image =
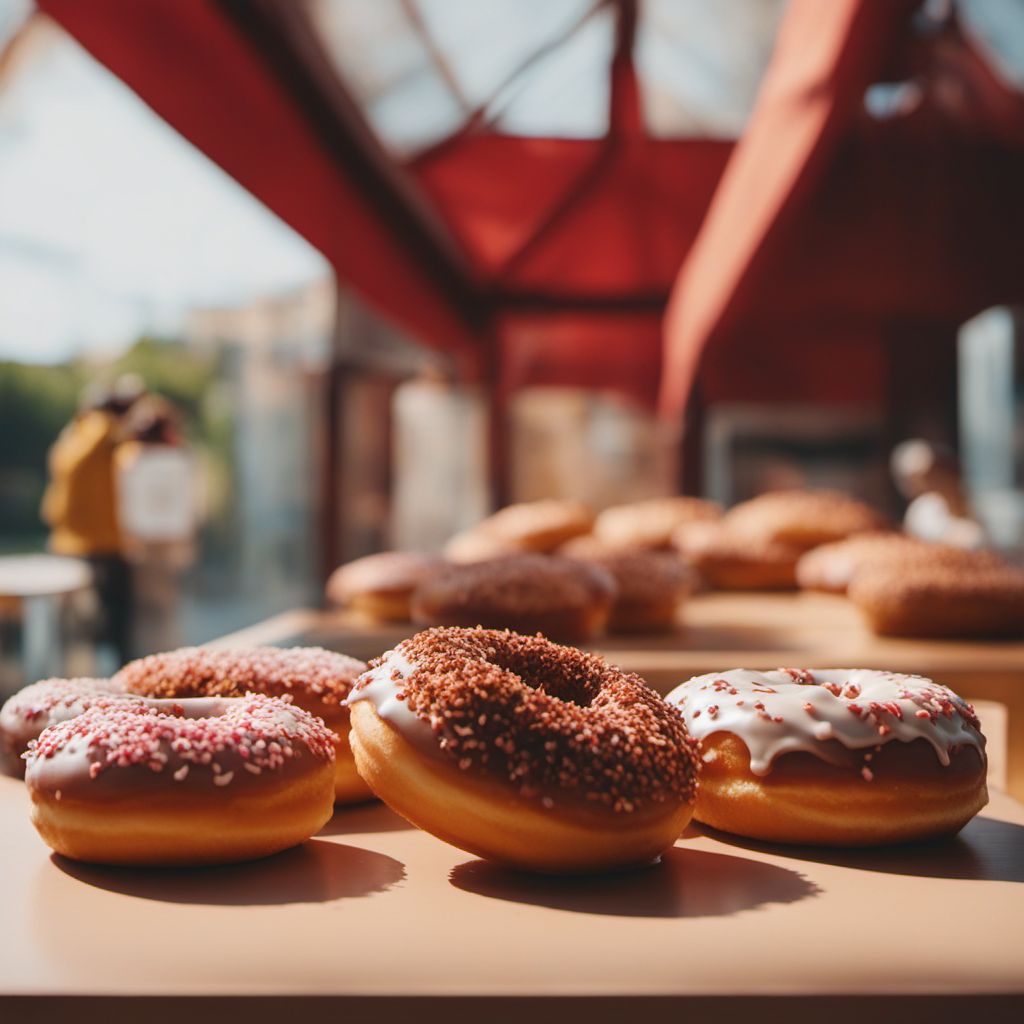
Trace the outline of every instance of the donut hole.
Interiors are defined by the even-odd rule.
[[[601,690],[600,681],[581,674],[571,665],[533,657],[527,652],[504,649],[496,651],[487,661],[479,661],[482,672],[497,670],[516,686],[543,693],[550,697],[585,709],[590,707]]]

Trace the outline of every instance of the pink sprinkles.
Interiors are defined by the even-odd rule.
[[[318,718],[284,700],[251,693],[244,698],[224,701],[224,713],[213,717],[187,718],[170,715],[142,704],[113,704],[91,708],[74,718],[47,729],[31,744],[26,758],[30,766],[37,760],[53,757],[77,741],[85,742],[93,759],[88,772],[92,780],[108,769],[145,766],[156,773],[163,771],[172,757],[180,764],[172,773],[174,781],[183,781],[192,767],[201,766],[210,771],[214,785],[225,786],[233,780],[233,771],[222,772],[215,758],[226,752],[236,752],[250,769],[274,771],[305,750],[320,761],[334,760],[334,735]]]

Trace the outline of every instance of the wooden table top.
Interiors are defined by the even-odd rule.
[[[170,1020],[169,1003],[140,1003],[161,996],[190,998],[190,1023],[224,1019],[225,1007],[244,1008],[246,1021],[281,1019],[283,1004],[246,999],[302,996],[335,1013],[361,1008],[376,1021],[409,1018],[410,1003],[459,998],[463,1007],[489,1006],[490,1020],[516,1019],[485,1000],[503,997],[531,998],[530,1024],[564,1013],[564,997],[603,997],[587,1011],[591,1020],[635,1019],[621,1001],[648,998],[673,1011],[732,1008],[730,1019],[777,1020],[767,1007],[784,1008],[786,1020],[817,1019],[826,1007],[836,1021],[871,1016],[945,1019],[964,997],[991,1022],[1024,1013],[1024,808],[1001,794],[958,838],[932,844],[870,851],[821,850],[752,844],[691,829],[657,866],[589,879],[539,879],[490,866],[410,826],[378,803],[340,811],[317,838],[292,851],[249,865],[187,871],[114,869],[80,865],[51,855],[27,820],[27,793],[19,780],[0,778],[0,861],[3,865],[4,926],[0,931],[0,1018],[37,1021],[83,1019],[110,1019],[111,1000],[124,999],[149,1021]],[[921,1003],[907,1017],[909,999]]]
[[[1024,679],[1024,642],[912,640],[876,637],[866,628],[854,606],[843,597],[815,593],[711,593],[695,597],[683,607],[678,630],[668,634],[601,637],[589,645],[615,663],[643,675],[662,691],[695,674],[732,667],[869,667],[928,675],[954,686],[967,677],[1016,675]],[[385,651],[417,630],[411,624],[369,625],[339,610],[297,609],[216,641],[215,646],[294,643],[322,645],[367,660]]]

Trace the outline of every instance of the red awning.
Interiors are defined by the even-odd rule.
[[[667,0],[565,0],[535,6],[529,19],[512,0],[452,6],[435,0],[41,0],[40,4],[163,117],[326,255],[340,278],[417,336],[508,389],[533,383],[587,384],[653,401],[660,385],[664,410],[678,416],[703,365],[709,394],[726,393],[753,364],[765,394],[794,386],[793,367],[813,344],[827,366],[830,348],[866,347],[843,391],[855,398],[874,389],[885,364],[871,353],[892,342],[889,322],[935,320],[943,329],[992,301],[1023,296],[1020,95],[980,60],[975,42],[953,29],[922,31],[915,0],[791,0],[750,129],[733,149],[774,41],[779,0],[728,5],[683,5]],[[924,93],[916,111],[882,120],[865,112],[865,92],[872,83],[907,79]],[[658,321],[671,291],[665,352]],[[801,388],[822,387],[804,373]]]

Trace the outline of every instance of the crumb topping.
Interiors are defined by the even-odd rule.
[[[428,610],[439,607],[491,614],[499,611],[511,616],[544,614],[553,610],[584,609],[591,607],[595,601],[609,602],[616,591],[614,580],[603,568],[560,557],[536,554],[521,554],[467,564],[450,566],[419,586],[414,599],[416,607]]]
[[[278,696],[291,692],[314,694],[325,704],[336,705],[348,695],[357,677],[367,668],[364,663],[348,656],[320,648],[286,648],[264,647],[234,650],[219,650],[193,647],[145,657],[129,663],[113,677],[113,682],[129,692],[152,697],[181,698],[207,696],[240,696],[252,691]]]
[[[602,658],[537,637],[529,637],[506,631],[441,627],[425,631],[402,643],[393,654],[411,668],[404,676],[396,667],[392,677],[411,712],[430,725],[443,753],[465,771],[478,771],[513,783],[520,795],[549,800],[554,790],[617,812],[632,812],[641,807],[695,797],[698,745],[688,734],[681,714],[636,676],[608,665]],[[368,675],[358,684],[354,700],[370,680]],[[388,665],[390,654],[370,666]]]

